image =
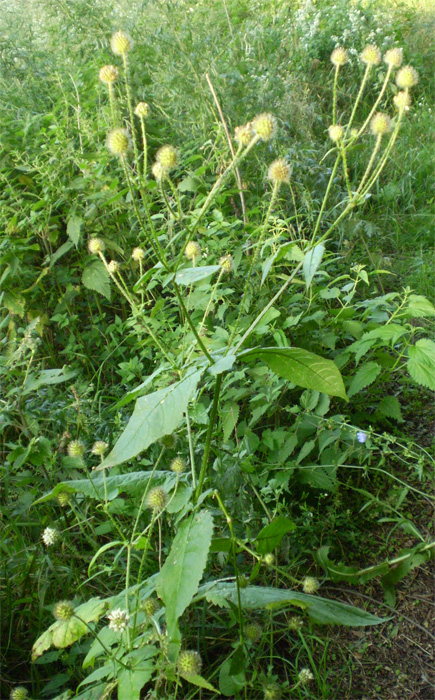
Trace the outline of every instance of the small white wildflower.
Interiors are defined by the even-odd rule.
[[[314,676],[310,669],[306,668],[302,668],[298,675],[298,681],[303,685],[307,684],[308,683],[313,680],[314,680]]]
[[[46,547],[49,547],[55,544],[59,536],[59,535],[58,531],[54,528],[48,527],[46,527],[42,535],[42,540]]]
[[[109,628],[117,632],[123,632],[126,628],[128,624],[130,618],[126,610],[120,609],[122,608],[117,608],[107,615],[109,622]]]
[[[316,593],[320,586],[319,582],[316,578],[308,576],[304,578],[303,583],[303,591],[308,594],[312,594]]]

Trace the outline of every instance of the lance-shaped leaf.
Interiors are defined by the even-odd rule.
[[[191,268],[185,268],[178,271],[175,277],[175,283],[179,285],[188,285],[204,279],[219,271],[222,268],[218,265],[214,265],[212,266],[206,266]]]
[[[134,411],[124,431],[108,456],[97,469],[98,470],[114,466],[134,458],[150,445],[164,436],[173,433],[180,423],[187,408],[188,402],[195,391],[203,370],[199,370],[192,373],[170,386],[142,397],[137,400]]]

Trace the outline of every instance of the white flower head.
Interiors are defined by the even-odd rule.
[[[109,628],[117,632],[123,632],[127,627],[130,618],[126,610],[120,609],[122,608],[118,608],[107,614],[109,621]]]
[[[43,532],[42,537],[43,542],[47,548],[53,545],[54,545],[57,540],[59,536],[59,532],[54,528],[48,527],[46,527]]]

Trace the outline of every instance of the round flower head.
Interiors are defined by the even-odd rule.
[[[276,132],[277,126],[276,118],[272,114],[268,113],[262,113],[254,118],[252,122],[252,128],[255,134],[259,136],[263,141],[267,141],[273,138]]]
[[[407,65],[402,68],[397,72],[396,77],[396,83],[399,88],[404,89],[408,89],[414,87],[418,82],[418,74],[416,70],[411,66]]]
[[[119,270],[119,264],[117,261],[113,260],[112,260],[108,263],[107,267],[108,271],[113,274],[117,273]]]
[[[227,273],[231,272],[233,265],[232,255],[228,254],[223,256],[219,259],[219,264],[222,270],[226,273]]]
[[[281,690],[278,685],[272,683],[268,683],[264,688],[264,700],[281,700],[282,695]]]
[[[186,465],[184,461],[181,457],[177,457],[171,462],[170,467],[171,471],[172,471],[177,474],[181,474],[185,471]]]
[[[291,169],[284,159],[277,159],[270,164],[268,171],[268,179],[274,184],[279,184],[285,182],[289,182],[291,173]]]
[[[379,65],[382,57],[380,52],[377,46],[370,44],[365,47],[362,52],[360,57],[363,63],[370,66]]]
[[[141,118],[145,118],[149,116],[150,110],[149,105],[145,102],[139,102],[136,107],[134,111],[135,115]]]
[[[28,697],[28,690],[22,686],[18,686],[13,689],[12,690],[10,694],[10,700],[26,700]]]
[[[141,606],[143,610],[148,617],[152,617],[159,609],[159,606],[157,602],[154,598],[148,598]]]
[[[202,662],[200,654],[198,652],[191,650],[180,651],[177,662],[177,668],[180,675],[188,677],[200,674],[202,666]]]
[[[113,83],[117,79],[119,75],[119,71],[117,67],[112,65],[105,65],[100,69],[99,74],[99,79],[104,83],[109,85]]]
[[[149,491],[146,499],[146,503],[148,507],[156,513],[160,512],[164,510],[167,504],[168,500],[168,496],[166,492],[163,488],[159,487],[155,487]]]
[[[169,145],[165,145],[158,150],[156,156],[156,161],[168,170],[173,169],[177,164],[178,160],[178,156],[177,151],[173,146]]]
[[[262,629],[260,625],[256,622],[252,622],[245,626],[245,635],[247,639],[255,643],[259,641],[261,637],[262,633]]]
[[[139,247],[137,247],[133,249],[131,257],[136,263],[145,259],[145,251]]]
[[[357,441],[362,444],[363,444],[366,442],[367,438],[367,433],[366,433],[362,431],[357,431],[356,435]]]
[[[304,623],[303,622],[302,618],[295,616],[294,616],[289,619],[288,626],[289,630],[296,632],[302,629]]]
[[[66,621],[70,620],[74,613],[74,608],[73,604],[69,601],[61,601],[56,603],[54,607],[53,612],[55,618],[60,621]]]
[[[164,167],[160,162],[155,162],[152,167],[151,170],[153,175],[157,181],[160,181],[168,177],[168,172],[169,174],[168,168]]]
[[[400,91],[393,97],[393,101],[395,106],[399,111],[403,110],[408,111],[411,103],[411,98],[409,93],[406,89],[406,91]]]
[[[335,143],[337,143],[343,139],[344,133],[343,127],[339,125],[331,125],[328,129],[328,134],[330,139]]]
[[[177,441],[177,437],[174,433],[163,436],[161,439],[161,444],[166,447],[172,450],[175,446]]]
[[[304,578],[303,583],[303,591],[308,594],[311,594],[316,593],[320,586],[319,582],[316,578],[308,576]]]
[[[59,536],[59,535],[58,531],[54,528],[46,527],[43,532],[42,536],[42,540],[46,547],[49,547],[55,544]]]
[[[70,500],[70,495],[67,491],[63,491],[59,493],[58,492],[57,498],[58,502],[61,507],[66,507],[68,504]]]
[[[94,444],[90,452],[94,455],[102,456],[106,452],[108,448],[108,444],[104,441],[99,440],[94,443]]]
[[[113,130],[108,134],[107,139],[107,147],[110,152],[114,155],[120,157],[125,157],[129,149],[130,144],[129,137],[127,130],[122,128],[118,128]]]
[[[265,554],[262,560],[265,565],[268,566],[273,566],[275,562],[275,557],[272,553],[268,553],[266,554]]]
[[[348,58],[347,51],[342,47],[338,47],[331,53],[330,59],[333,65],[337,67],[341,67],[347,62]]]
[[[127,53],[132,47],[132,40],[126,32],[121,31],[117,31],[111,36],[110,44],[112,52],[116,55],[123,55]]]
[[[308,683],[313,680],[314,680],[314,676],[310,669],[306,668],[302,668],[298,675],[298,681],[303,685],[307,684]]]
[[[191,241],[187,243],[185,250],[185,256],[190,260],[194,262],[201,254],[201,249],[200,245],[196,242],[195,241]]]
[[[126,628],[130,619],[127,611],[120,608],[117,608],[108,614],[107,616],[109,620],[109,628],[117,632],[123,632]]]
[[[83,456],[85,449],[85,447],[83,443],[79,440],[74,440],[69,443],[67,448],[68,456],[76,458],[79,457],[79,458]]]
[[[88,250],[90,254],[97,254],[101,252],[104,252],[105,248],[105,245],[103,241],[99,238],[91,238],[88,242]]]
[[[392,48],[386,52],[383,58],[384,62],[390,67],[397,68],[401,66],[403,58],[403,48]]]
[[[254,131],[253,131],[251,123],[248,123],[242,126],[238,126],[235,128],[234,137],[235,141],[240,145],[244,146],[248,146],[254,136]]]
[[[389,131],[391,127],[391,123],[390,119],[387,114],[381,113],[375,114],[370,123],[370,127],[373,135],[377,136],[381,136],[385,134]]]

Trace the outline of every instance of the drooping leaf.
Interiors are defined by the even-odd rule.
[[[272,552],[280,543],[283,537],[288,533],[294,530],[296,526],[290,519],[284,516],[277,516],[273,521],[261,529],[256,538],[256,543],[257,551],[261,554]]]
[[[417,341],[416,344],[408,348],[408,355],[407,368],[410,375],[415,382],[434,391],[435,389],[435,343],[426,337]]]
[[[213,531],[213,520],[211,515],[207,510],[199,513],[193,514],[182,522],[175,537],[169,554],[157,579],[156,588],[157,593],[164,603],[166,608],[166,621],[170,637],[176,631],[177,621],[190,603],[197,590],[205,568]]]
[[[179,285],[189,285],[201,280],[205,279],[220,270],[220,265],[214,265],[212,266],[208,266],[198,267],[183,269],[178,272],[175,277],[175,283]]]
[[[219,694],[219,691],[215,688],[205,679],[201,675],[197,674],[193,674],[185,675],[181,674],[184,679],[190,683],[198,687],[206,689]]]
[[[348,391],[348,395],[350,398],[374,382],[380,373],[382,369],[378,363],[371,361],[372,362],[367,362],[360,367],[351,381]]]
[[[322,244],[320,244],[308,252],[305,256],[302,268],[307,290],[310,286],[313,278],[322,260],[325,250],[325,246]]]
[[[83,270],[82,282],[85,287],[91,290],[99,293],[105,297],[110,301],[111,296],[110,281],[110,276],[105,266],[101,260],[95,260]]]
[[[319,356],[304,349],[296,348],[272,348],[261,348],[250,350],[240,354],[240,359],[257,358],[262,361],[277,375],[292,382],[298,386],[341,398],[347,399],[345,388],[341,374],[334,362]]]
[[[195,391],[203,370],[198,370],[188,375],[181,380],[165,388],[140,398],[137,400],[134,411],[124,431],[108,456],[97,469],[103,469],[117,465],[134,458],[150,445],[164,436],[172,434],[181,421],[191,397]]]
[[[32,651],[32,660],[34,661],[45,651],[52,646],[59,648],[65,648],[69,646],[85,635],[89,633],[88,624],[99,619],[105,611],[107,607],[107,603],[99,598],[94,598],[90,600],[74,609],[74,615],[68,620],[58,620],[51,625],[37,640],[33,646]]]

